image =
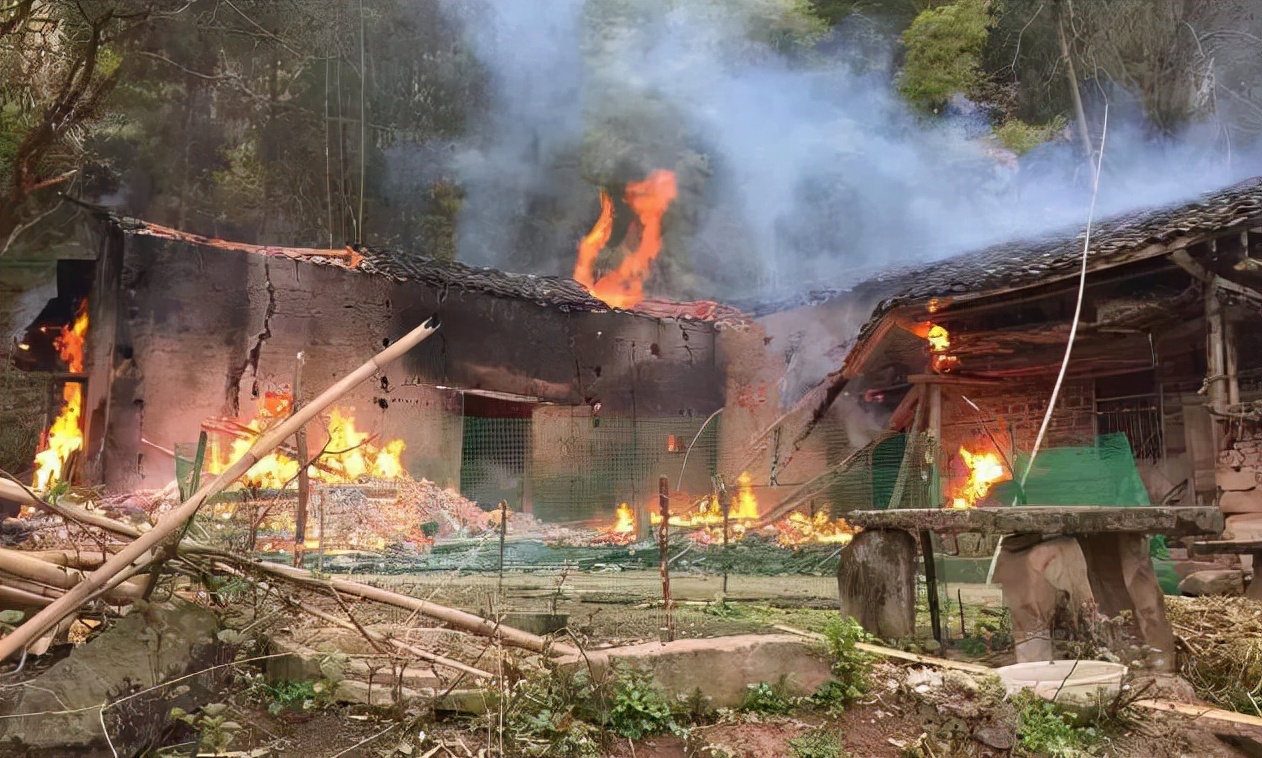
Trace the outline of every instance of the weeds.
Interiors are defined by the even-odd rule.
[[[746,693],[740,707],[743,711],[765,715],[784,715],[792,711],[801,700],[787,694],[787,685],[783,676],[775,686],[763,681],[747,685]]]
[[[681,731],[674,719],[669,703],[653,682],[651,674],[631,667],[625,667],[618,671],[607,721],[610,728],[617,735],[634,739],[654,734],[677,733]]]
[[[874,639],[851,617],[834,617],[826,625],[823,631],[828,649],[833,658],[832,671],[837,678],[841,690],[834,690],[828,695],[840,705],[847,704],[863,696],[869,688],[869,675],[872,663],[872,657],[858,648],[856,644]]]
[[[1099,731],[1093,726],[1074,727],[1071,719],[1067,719],[1055,704],[1028,692],[1023,692],[1014,697],[1013,704],[1018,712],[1018,746],[1020,755],[1054,758],[1075,758],[1092,755],[1091,751],[1100,741]]]
[[[224,753],[243,728],[239,723],[228,719],[227,712],[228,706],[223,703],[214,703],[203,706],[191,713],[177,707],[172,709],[169,714],[170,719],[188,724],[199,732],[199,751],[217,755]]]
[[[598,689],[584,670],[569,674],[550,668],[516,683],[508,692],[499,723],[495,724],[506,747],[511,749],[510,754],[528,756],[564,756],[568,758],[588,758],[602,755],[600,730],[584,719],[581,710],[587,702],[598,697]]]
[[[816,729],[800,737],[789,739],[788,744],[795,758],[848,758],[849,754],[844,749],[843,743],[839,736],[833,732],[822,729]]]

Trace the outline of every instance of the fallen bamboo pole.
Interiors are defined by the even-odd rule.
[[[375,642],[391,645],[420,659],[435,665],[446,667],[484,679],[491,680],[495,678],[493,674],[455,660],[421,649],[396,638],[369,629],[358,627],[351,622],[334,616],[311,606],[299,605],[300,610],[344,629],[358,632]]]
[[[319,579],[306,570],[274,563],[250,562],[249,567],[260,572],[309,586],[366,599],[409,610],[443,622],[457,629],[482,636],[499,639],[509,645],[541,653],[546,651],[558,656],[578,656],[580,651],[569,644],[552,642],[542,637],[496,623],[477,615],[373,586],[340,579]]]
[[[353,388],[430,336],[440,326],[437,317],[433,316],[325,391],[318,397],[256,441],[249,451],[219,475],[205,484],[185,502],[162,517],[154,527],[124,547],[84,580],[0,640],[0,660],[4,660],[17,653],[76,610],[95,593],[145,554],[181,529],[196,513],[205,501],[234,482],[297,430]]]
[[[140,535],[140,531],[131,526],[111,518],[72,506],[50,503],[34,495],[23,486],[7,478],[0,478],[0,496],[43,510],[68,520],[97,527],[122,537],[133,539]]]
[[[1199,706],[1158,699],[1143,699],[1132,703],[1136,706],[1155,711],[1172,712],[1195,718],[1203,718],[1262,728],[1262,718],[1246,714],[1205,706]]]
[[[48,605],[54,598],[30,592],[19,588],[6,585],[3,580],[0,580],[0,602],[7,608],[13,608],[40,607]]]
[[[27,581],[61,590],[69,590],[81,584],[85,578],[84,572],[78,569],[60,565],[29,556],[20,551],[0,548],[0,574],[11,576],[16,579]],[[141,590],[133,585],[122,584],[104,596],[108,601],[130,603],[141,597]]]

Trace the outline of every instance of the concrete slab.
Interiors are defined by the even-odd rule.
[[[831,678],[831,661],[821,645],[790,635],[738,635],[727,637],[677,640],[669,643],[650,643],[590,652],[585,656],[595,676],[601,676],[616,662],[638,666],[652,673],[655,681],[670,696],[688,696],[698,689],[716,707],[736,707],[744,700],[748,685],[764,682],[774,685],[783,679],[788,688],[798,694],[811,694]],[[561,662],[566,666],[586,666],[581,658]]]

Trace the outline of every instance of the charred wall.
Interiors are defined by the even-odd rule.
[[[303,353],[302,398],[310,399],[434,313],[442,319],[440,331],[376,378],[354,390],[340,405],[353,411],[361,428],[407,442],[404,463],[414,475],[458,484],[461,446],[457,390],[476,389],[527,396],[568,406],[600,406],[601,415],[639,418],[705,416],[722,405],[724,389],[715,360],[715,329],[706,323],[654,319],[623,312],[573,312],[456,287],[437,288],[349,271],[340,267],[138,235],[121,238],[118,283],[101,285],[119,298],[113,308],[107,451],[101,477],[112,489],[163,486],[173,477],[174,464],[169,452],[176,444],[195,441],[203,419],[252,415],[268,391],[287,391],[294,379],[298,352]]]

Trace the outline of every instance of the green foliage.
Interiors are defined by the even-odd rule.
[[[900,82],[900,91],[913,105],[933,111],[943,105],[955,93],[967,93],[982,81],[981,58],[992,20],[985,0],[958,0],[954,3],[928,8],[919,14],[901,37],[907,51]]]
[[[623,667],[618,673],[613,692],[611,705],[607,718],[608,726],[617,735],[633,739],[651,735],[680,732],[671,712],[670,705],[652,680],[651,673],[631,667]]]
[[[775,686],[764,682],[759,682],[748,685],[740,709],[744,711],[766,715],[783,715],[791,712],[797,703],[796,698],[787,694],[784,677]]]
[[[199,751],[217,755],[225,752],[243,727],[237,722],[228,719],[227,712],[228,705],[221,703],[215,703],[203,706],[192,713],[187,712],[178,707],[171,710],[168,717],[172,720],[180,721],[191,726],[199,731],[200,735]]]
[[[266,683],[261,684],[261,690],[264,695],[267,711],[273,715],[277,715],[283,712],[303,712],[315,709],[318,694],[315,682],[286,680],[270,684]]]
[[[1077,727],[1060,712],[1055,704],[1025,690],[1013,699],[1013,703],[1018,711],[1018,748],[1021,755],[1055,758],[1074,758],[1091,755],[1091,749],[1101,740],[1098,732],[1093,726]]]
[[[1149,554],[1152,559],[1163,560],[1170,558],[1170,552],[1165,535],[1154,535],[1149,542]]]
[[[741,610],[737,605],[730,603],[721,593],[716,596],[715,600],[707,604],[704,609],[705,614],[721,619],[726,620],[738,618],[742,616]]]
[[[823,630],[828,649],[834,660],[832,667],[833,674],[837,677],[841,692],[831,693],[843,704],[854,701],[867,692],[869,685],[869,675],[872,663],[872,657],[857,648],[856,643],[868,642],[873,639],[852,617],[839,617],[832,618]]]
[[[677,724],[692,726],[711,723],[716,719],[717,711],[698,686],[688,696],[677,696],[672,712]]]
[[[1023,155],[1038,146],[1052,139],[1065,129],[1067,123],[1063,117],[1057,117],[1047,124],[1039,126],[1029,124],[1017,118],[1010,118],[994,130],[995,135],[1004,146],[1018,155]]]
[[[811,704],[824,709],[831,713],[838,714],[842,712],[847,704],[853,700],[854,692],[850,687],[834,679],[830,679],[822,684],[817,691],[806,700]]]
[[[549,668],[517,682],[508,693],[504,707],[502,720],[495,724],[511,754],[527,756],[565,756],[573,758],[593,757],[602,755],[599,729],[582,717],[585,703],[600,694],[585,670],[564,673],[557,669]]]
[[[795,758],[847,758],[848,754],[844,749],[844,745],[840,737],[835,733],[821,728],[812,731],[800,737],[791,739],[787,742]]]

